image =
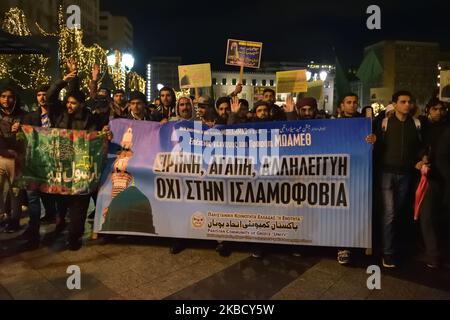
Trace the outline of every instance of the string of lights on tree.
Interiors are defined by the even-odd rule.
[[[49,58],[39,54],[5,54],[0,56],[0,78],[8,78],[23,89],[33,89],[42,84],[50,82],[47,72],[49,63]],[[19,36],[31,36],[31,33],[26,22],[26,17],[22,11],[16,8],[11,8],[5,15],[2,25],[3,30],[11,34]]]
[[[127,71],[122,68],[113,68],[108,66],[107,59],[108,50],[106,50],[97,44],[87,47],[83,43],[83,31],[79,28],[73,28],[69,29],[66,25],[61,5],[58,14],[58,26],[56,34],[49,33],[44,30],[36,23],[37,28],[42,36],[57,36],[59,40],[59,59],[61,75],[66,73],[66,60],[70,58],[77,60],[78,72],[82,89],[87,92],[92,69],[95,64],[99,65],[103,73],[102,78],[105,76],[106,70],[113,81],[115,88],[125,89],[125,83],[123,80]],[[51,79],[47,71],[49,67],[49,58],[39,54],[5,54],[0,56],[0,78],[8,78],[23,89],[34,89],[44,84],[50,83]],[[2,29],[11,34],[18,36],[31,36],[32,34],[28,26],[25,14],[19,8],[11,8],[5,15],[2,25]],[[135,72],[128,72],[129,88],[133,90],[145,91],[145,80]]]

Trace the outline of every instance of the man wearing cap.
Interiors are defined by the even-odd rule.
[[[129,113],[127,118],[133,120],[137,120],[152,121],[151,116],[146,107],[146,98],[144,94],[138,91],[135,91],[131,92],[129,101],[128,106]]]
[[[214,107],[214,101],[209,96],[203,95],[198,98],[197,103],[197,111],[196,115],[195,120],[203,121],[208,109],[213,109]]]
[[[287,119],[288,121],[297,120],[306,120],[315,119],[317,114],[317,102],[315,98],[309,97],[298,99],[294,107],[293,99],[290,95],[286,100],[285,110]]]

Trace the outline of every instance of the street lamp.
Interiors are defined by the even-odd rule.
[[[327,75],[328,75],[326,71],[321,71],[319,75],[320,80],[325,81],[327,77]]]
[[[134,58],[131,54],[127,53],[124,53],[122,57],[122,62],[124,66],[127,70],[131,70],[133,68],[135,59]]]
[[[310,80],[312,75],[310,71],[306,71],[306,80],[309,81]]]
[[[107,62],[108,66],[112,66],[111,67],[115,65],[116,61],[116,57],[115,53],[111,53],[111,54],[107,56]]]

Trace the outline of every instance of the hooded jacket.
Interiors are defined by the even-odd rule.
[[[175,116],[170,118],[169,121],[176,121],[183,120],[194,121],[196,116],[196,112],[194,108],[194,105],[192,99],[188,96],[180,96],[176,104],[175,111]],[[192,107],[191,116],[189,119],[182,118],[179,113],[179,104],[181,99],[184,99],[188,99],[191,104]]]

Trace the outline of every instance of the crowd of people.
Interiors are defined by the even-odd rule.
[[[373,119],[373,133],[366,137],[366,142],[373,145],[374,168],[373,181],[373,204],[374,248],[379,248],[383,266],[387,268],[395,268],[402,256],[409,254],[416,246],[416,239],[422,239],[428,268],[437,268],[445,259],[449,259],[450,245],[450,129],[446,104],[433,95],[422,112],[414,102],[413,95],[407,91],[399,91],[394,94],[390,105],[375,117],[371,107],[365,107],[359,112],[358,95],[351,93],[342,96],[335,115],[331,118],[322,110],[318,110],[317,101],[310,97],[288,97],[282,106],[277,105],[275,92],[269,88],[265,89],[262,98],[251,107],[248,101],[238,97],[243,88],[240,83],[229,96],[219,97],[216,101],[208,96],[182,96],[177,99],[173,88],[163,87],[159,92],[159,97],[149,104],[144,93],[133,91],[127,97],[123,90],[109,90],[98,85],[100,69],[94,66],[89,87],[89,97],[85,97],[79,86],[77,64],[70,59],[67,63],[68,72],[62,79],[36,90],[37,111],[25,112],[21,107],[19,96],[14,90],[7,88],[0,89],[0,222],[4,231],[14,233],[21,229],[20,222],[25,206],[30,219],[25,231],[16,238],[28,249],[37,249],[41,243],[40,226],[42,222],[55,223],[54,237],[58,237],[67,227],[68,231],[67,247],[71,250],[80,250],[91,197],[96,202],[96,193],[89,195],[57,195],[21,190],[16,181],[21,172],[16,161],[22,151],[15,137],[23,124],[41,127],[96,131],[103,131],[110,140],[112,136],[108,124],[111,119],[124,118],[139,121],[154,121],[162,123],[179,120],[200,121],[209,126],[255,122],[306,120],[329,118],[337,119],[344,118],[369,117]],[[413,222],[413,206],[415,189],[424,170],[429,170],[428,177],[429,184],[422,203],[418,227]],[[351,263],[354,252],[348,248],[339,248],[336,259],[340,264],[347,265]],[[185,248],[185,240],[174,238],[169,252],[176,254]],[[217,244],[217,251],[222,255],[230,254],[230,247],[225,241]],[[263,254],[264,245],[255,245],[253,255],[260,258]],[[60,92],[65,87],[67,92],[63,101],[59,100]],[[41,200],[46,215],[41,218]],[[66,226],[66,212],[70,221]],[[294,253],[302,248],[295,246]]]

